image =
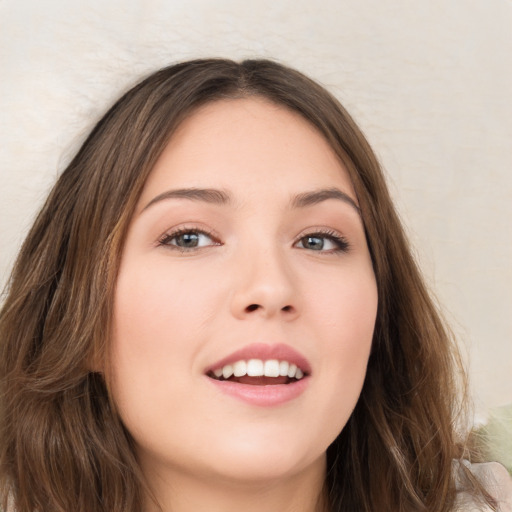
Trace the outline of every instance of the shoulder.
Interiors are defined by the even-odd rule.
[[[505,468],[500,464],[495,462],[472,464],[465,461],[463,464],[467,466],[471,472],[482,484],[490,495],[498,501],[498,512],[512,512],[512,479]],[[455,511],[459,512],[491,512],[491,508],[477,502],[474,497],[463,489],[458,478],[458,484],[457,488],[458,492]]]

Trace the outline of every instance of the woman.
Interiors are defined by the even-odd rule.
[[[330,511],[447,511],[455,508],[458,484],[493,508],[497,503],[458,461],[463,457],[455,430],[459,391],[455,377],[460,360],[416,268],[374,154],[350,116],[325,90],[299,73],[270,61],[198,60],[172,66],[155,73],[128,92],[102,118],[56,184],[26,240],[15,267],[0,319],[2,406],[0,461],[4,507],[20,512],[49,511],[259,510]]]

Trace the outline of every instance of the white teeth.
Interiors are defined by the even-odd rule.
[[[225,365],[222,369],[222,374],[225,380],[226,379],[227,379],[233,375],[233,367],[230,365]]]
[[[248,361],[247,366],[247,375],[256,377],[263,376],[264,372],[264,364],[262,360],[256,359],[252,359]]]
[[[235,362],[213,370],[213,374],[217,378],[223,377],[224,379],[228,379],[232,376],[239,377],[247,376],[256,377],[274,377],[285,376],[299,380],[304,377],[304,372],[294,364],[287,361],[269,360],[264,361],[259,359],[251,359],[247,361],[241,360]]]
[[[288,375],[289,363],[286,361],[281,361],[279,365],[279,375],[282,376],[286,376]]]
[[[264,375],[268,377],[278,377],[279,375],[279,361],[275,360],[269,360],[264,363]]]
[[[234,374],[235,377],[240,377],[246,375],[247,371],[247,364],[245,361],[241,360],[233,364]]]

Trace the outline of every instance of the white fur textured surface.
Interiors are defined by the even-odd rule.
[[[43,0],[0,0],[0,237],[0,285],[4,284],[22,239],[55,178],[92,125],[114,98],[142,75],[162,65],[198,56],[273,57],[300,69],[323,83],[341,99],[363,128],[380,157],[390,179],[390,185],[426,275],[461,340],[468,345],[477,410],[483,415],[492,407],[512,402],[512,120],[512,30],[512,1],[422,0],[282,0],[246,2],[235,0]]]
[[[512,512],[512,479],[505,468],[500,464],[495,462],[471,464],[465,460],[464,463],[478,480],[482,483],[487,491],[498,503],[498,512]],[[459,491],[454,512],[492,512],[491,508],[479,503],[468,493],[461,488],[459,479],[458,483]],[[454,461],[454,471],[456,471],[459,463]]]

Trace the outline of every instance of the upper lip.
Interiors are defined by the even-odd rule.
[[[307,359],[295,349],[285,344],[273,344],[255,343],[246,346],[236,351],[208,366],[205,370],[206,374],[217,369],[236,362],[242,360],[259,359],[264,361],[271,360],[287,361],[294,364],[299,368],[307,375],[311,374],[311,367]]]

